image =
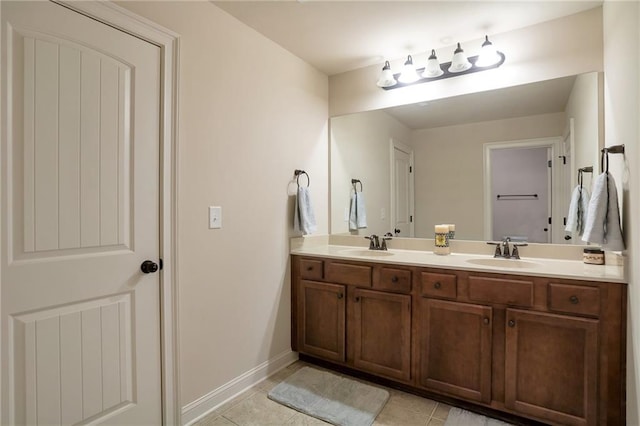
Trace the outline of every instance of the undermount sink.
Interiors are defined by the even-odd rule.
[[[395,254],[389,251],[379,250],[355,249],[354,249],[347,250],[341,250],[341,254],[357,256],[372,257],[378,257],[391,256]]]
[[[465,262],[477,265],[494,267],[501,268],[536,268],[542,265],[538,263],[532,262],[524,260],[514,259],[490,258],[478,258],[474,259],[469,259]]]

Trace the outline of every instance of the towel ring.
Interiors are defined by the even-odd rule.
[[[303,170],[295,170],[294,172],[294,176],[296,176],[296,181],[299,188],[300,186],[299,179],[301,174],[304,174],[307,178],[307,187],[311,186],[310,185],[310,179],[308,174]]]
[[[357,185],[359,182],[360,186],[360,192],[364,191],[363,190],[363,185],[361,181],[357,179],[351,179],[351,182],[354,188],[354,191],[357,192]]]

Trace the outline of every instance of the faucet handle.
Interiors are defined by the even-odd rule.
[[[487,242],[488,245],[492,245],[496,246],[494,254],[494,258],[501,257],[502,257],[501,246],[502,243],[494,242]]]
[[[513,259],[520,259],[520,257],[518,247],[528,246],[528,244],[526,243],[515,243],[511,245],[513,246],[512,250],[511,257]]]
[[[376,236],[372,234],[371,236],[366,236],[363,238],[370,240],[369,250],[374,250],[375,248],[375,240]]]

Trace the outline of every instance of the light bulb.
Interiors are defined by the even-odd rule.
[[[488,40],[488,36],[485,36],[485,41],[483,42],[480,54],[475,64],[476,66],[481,67],[488,67],[496,64],[500,62],[501,58],[498,54],[496,49],[494,45]]]
[[[441,76],[444,73],[440,66],[440,65],[435,54],[435,50],[432,50],[431,54],[428,59],[426,67],[422,74],[423,78],[432,78]]]
[[[395,79],[391,70],[389,61],[385,61],[385,63],[379,78],[377,82],[377,87],[390,87],[396,85],[397,81]]]
[[[420,78],[413,63],[411,55],[408,55],[406,62],[405,62],[401,73],[398,79],[399,82],[404,83],[412,83],[416,81]]]
[[[454,55],[452,59],[451,65],[448,70],[449,72],[456,73],[465,71],[469,69],[472,65],[464,54],[464,52],[459,43],[457,43],[457,47],[455,51],[454,50]]]

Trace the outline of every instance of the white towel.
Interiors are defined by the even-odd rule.
[[[311,234],[317,230],[316,221],[314,211],[312,206],[310,193],[308,187],[299,187],[296,198],[294,217],[294,230],[301,231],[303,235]]]
[[[612,175],[606,172],[598,176],[595,180],[593,186],[593,191],[589,205],[585,224],[585,228],[582,240],[586,242],[600,244],[604,249],[617,251],[624,250],[624,243],[621,230],[617,192],[615,181]]]
[[[589,191],[584,187],[578,185],[573,191],[569,208],[565,230],[568,232],[576,232],[580,235],[583,235],[587,214],[590,197]]]
[[[349,230],[354,231],[358,229],[362,229],[367,227],[366,216],[366,209],[365,204],[364,197],[362,192],[355,192],[351,197],[349,220]]]

